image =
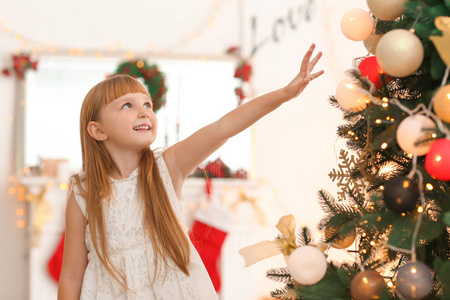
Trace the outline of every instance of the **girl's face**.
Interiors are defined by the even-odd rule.
[[[153,109],[153,105],[151,100],[147,95],[140,93],[128,93],[107,104],[101,114],[98,125],[104,135],[104,141],[107,148],[111,149],[135,150],[140,151],[154,142],[157,134],[157,119]]]

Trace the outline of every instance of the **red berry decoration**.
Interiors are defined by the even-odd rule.
[[[442,138],[443,139],[436,140],[431,146],[429,151],[425,157],[425,168],[428,173],[434,178],[438,180],[445,181],[450,181],[450,139]]]
[[[383,191],[383,199],[387,208],[397,213],[405,213],[410,211],[415,208],[417,203],[420,196],[419,190],[417,184],[412,181],[412,180],[405,176],[399,176],[393,178],[386,182],[385,187]]]
[[[384,79],[386,83],[387,84],[392,78],[384,73],[384,71],[379,65],[376,56],[370,56],[361,61],[358,67],[363,77],[368,77],[369,80],[374,83],[375,87],[379,89],[383,87],[383,83],[382,76],[384,76]]]

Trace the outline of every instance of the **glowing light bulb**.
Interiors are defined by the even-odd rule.
[[[423,207],[421,206],[419,206],[417,210],[420,214],[421,213],[423,212]]]
[[[125,57],[130,60],[133,58],[134,54],[132,51],[128,51],[125,53]]]
[[[20,228],[24,228],[26,224],[24,220],[18,220],[17,223],[17,227]]]
[[[370,243],[371,246],[374,246],[375,244],[374,240],[373,242],[372,240]]]
[[[431,191],[432,189],[433,191],[433,187],[434,188],[432,184],[428,183],[427,182],[426,187],[427,189]]]
[[[14,187],[10,187],[9,190],[8,189],[10,195],[14,195],[16,192],[16,188]]]
[[[61,183],[60,186],[61,191],[62,190],[66,190],[67,188],[67,184],[65,183]]]
[[[140,68],[144,67],[144,62],[140,60],[138,61],[137,61],[136,65],[139,69]]]
[[[382,142],[381,149],[386,149],[388,145],[387,143],[383,143]]]
[[[384,190],[384,186],[382,184],[379,188],[380,190]]]

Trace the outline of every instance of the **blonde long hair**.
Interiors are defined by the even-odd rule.
[[[114,162],[103,143],[91,137],[87,130],[89,122],[99,120],[102,111],[107,104],[128,93],[143,93],[150,97],[145,87],[135,79],[127,75],[115,75],[99,83],[90,90],[84,100],[81,111],[80,120],[80,132],[82,151],[83,170],[85,175],[84,189],[79,175],[74,176],[74,182],[83,198],[86,199],[86,215],[94,247],[101,263],[112,276],[122,287],[127,288],[126,278],[112,262],[107,251],[108,247],[105,234],[105,223],[103,210],[105,199],[110,199],[112,192],[110,177]],[[138,183],[138,190],[144,205],[144,229],[151,241],[155,256],[156,271],[158,268],[158,258],[160,255],[167,269],[168,259],[172,260],[181,271],[189,276],[188,268],[190,256],[190,249],[188,239],[181,226],[173,210],[158,169],[153,153],[149,148],[145,148],[142,152],[139,164]],[[155,270],[153,283],[157,275]],[[100,246],[97,241],[97,233],[99,238]]]

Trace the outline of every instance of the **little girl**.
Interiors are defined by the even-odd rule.
[[[157,120],[152,108],[152,101],[145,87],[131,76],[117,75],[100,82],[90,90],[83,102],[80,119],[80,131],[82,148],[83,172],[71,178],[66,215],[66,229],[64,254],[57,299],[102,299],[215,300],[217,296],[200,257],[188,238],[187,229],[180,221],[181,213],[179,201],[184,181],[195,168],[230,138],[245,129],[285,102],[298,96],[310,81],[320,76],[324,71],[311,73],[321,56],[320,52],[310,60],[315,47],[313,43],[304,57],[299,74],[285,87],[259,97],[235,109],[218,120],[163,151],[151,151],[149,147],[155,139],[157,131]]]

